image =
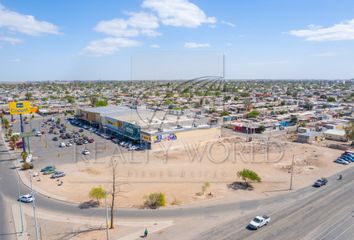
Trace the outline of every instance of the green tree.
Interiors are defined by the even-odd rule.
[[[247,185],[248,183],[248,181],[252,181],[261,182],[261,178],[257,173],[252,170],[248,169],[244,169],[241,171],[237,172],[237,176],[242,178],[245,182]]]
[[[336,102],[336,99],[335,98],[330,96],[330,97],[327,98],[327,102]]]
[[[260,112],[256,110],[253,110],[247,114],[247,118],[257,118],[260,114]]]
[[[229,112],[226,110],[225,110],[220,113],[220,117],[227,116],[229,116]]]
[[[264,125],[260,125],[258,128],[258,129],[262,134],[265,130],[265,126]]]
[[[9,129],[10,125],[9,121],[7,120],[9,119],[3,118],[2,119],[2,124],[3,126],[6,130]]]
[[[66,98],[67,102],[71,104],[75,103],[75,100],[73,96],[67,96]]]
[[[96,199],[99,204],[100,199],[102,199],[106,197],[107,195],[107,193],[102,186],[96,186],[98,187],[94,187],[90,190],[89,194],[90,198],[92,198]]]
[[[108,105],[108,104],[107,100],[101,99],[97,101],[95,105],[97,107],[103,107]]]

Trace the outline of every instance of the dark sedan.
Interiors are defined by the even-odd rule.
[[[322,179],[318,179],[313,185],[313,187],[320,187],[326,185],[328,182],[328,180],[324,178],[320,178]]]

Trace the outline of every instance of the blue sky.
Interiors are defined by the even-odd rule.
[[[226,55],[226,77],[240,79],[268,78],[283,79],[321,79],[354,78],[354,1],[350,0],[266,0],[220,0],[216,1],[196,0],[131,0],[127,1],[101,0],[84,1],[80,0],[43,1],[27,0],[0,0],[0,81],[53,80],[141,79],[190,78],[206,75],[222,75],[222,54]]]

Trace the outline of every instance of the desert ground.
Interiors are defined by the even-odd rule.
[[[41,191],[71,202],[82,203],[90,200],[89,195],[91,187],[102,186],[109,192],[112,187],[112,164],[116,166],[116,181],[119,188],[119,192],[116,204],[120,207],[133,207],[138,208],[142,207],[147,195],[154,192],[161,192],[165,194],[168,207],[175,205],[197,203],[204,201],[238,201],[270,196],[288,191],[290,185],[291,168],[293,159],[293,190],[312,184],[318,178],[332,175],[347,167],[332,162],[342,153],[342,151],[313,145],[279,141],[266,141],[255,140],[251,142],[246,142],[236,137],[228,137],[200,143],[185,145],[178,148],[172,148],[168,150],[164,147],[156,151],[123,152],[117,151],[110,157],[96,159],[92,161],[80,161],[76,163],[56,165],[57,169],[65,171],[67,175],[62,179],[63,185],[47,176],[35,177],[34,184],[37,191]],[[244,181],[237,176],[237,172],[245,168],[252,169],[258,173],[263,180],[259,183],[252,183],[254,191],[234,190],[229,184],[238,181]],[[206,181],[211,186],[201,195],[202,187]]]

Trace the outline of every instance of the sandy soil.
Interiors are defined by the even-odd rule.
[[[58,186],[58,181],[50,179],[50,176],[41,176],[41,181],[34,181],[35,185],[49,193],[60,195],[73,202],[81,203],[89,200],[89,192],[92,187],[101,185],[110,192],[112,179],[112,162],[117,164],[117,181],[120,191],[117,201],[118,206],[125,207],[141,207],[144,202],[144,197],[153,192],[161,192],[165,194],[168,206],[197,202],[207,199],[218,199],[225,198],[237,200],[252,199],[277,194],[289,188],[292,159],[294,158],[294,171],[293,188],[297,189],[311,184],[316,178],[329,176],[348,167],[333,163],[334,159],[340,155],[342,151],[312,145],[286,142],[271,142],[267,144],[263,142],[257,142],[245,143],[236,138],[225,138],[203,144],[186,145],[182,148],[163,151],[116,153],[113,157],[93,161],[64,165],[57,165],[57,168],[66,172],[67,176],[63,178],[63,186]],[[242,180],[237,177],[237,171],[248,168],[257,172],[262,178],[262,183],[254,183],[255,191],[233,190],[228,188],[228,184]],[[200,196],[202,185],[206,182],[210,182],[210,187],[205,191],[213,195],[204,194]]]

